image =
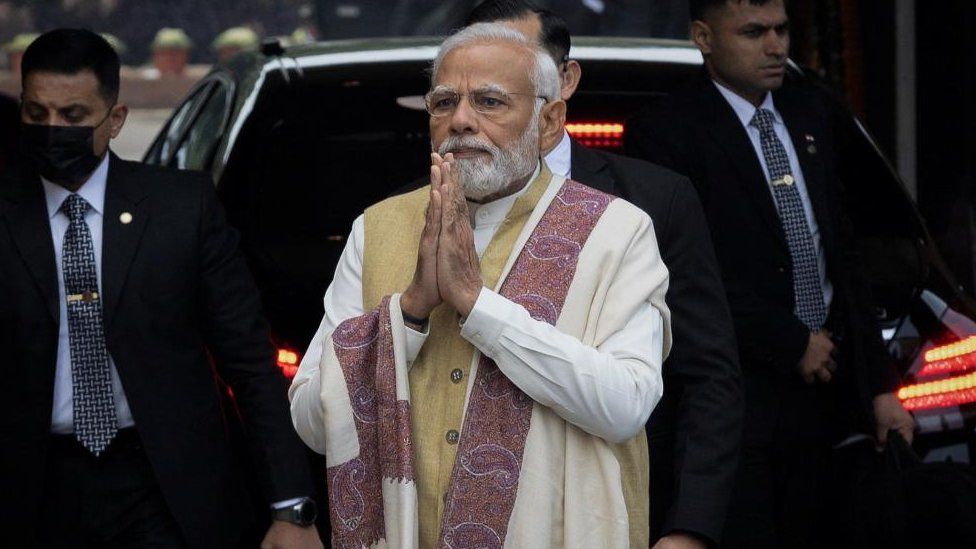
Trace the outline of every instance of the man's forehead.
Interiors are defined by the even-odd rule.
[[[737,24],[757,23],[765,25],[777,25],[786,19],[785,7],[782,0],[772,0],[760,5],[754,4],[748,0],[728,0],[725,5],[716,10],[715,15],[732,23]]]
[[[499,87],[517,88],[532,84],[528,73],[533,60],[529,49],[514,43],[504,42],[485,42],[462,46],[450,52],[441,63],[434,81],[434,86],[445,86],[457,89],[477,89],[492,85]]]
[[[57,105],[82,104],[89,104],[101,99],[98,80],[93,71],[89,70],[83,70],[74,74],[70,74],[42,71],[32,72],[28,74],[23,84],[23,98],[46,104]]]

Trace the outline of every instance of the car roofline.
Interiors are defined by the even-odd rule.
[[[268,73],[276,71],[315,69],[326,67],[356,64],[414,61],[431,61],[436,56],[441,38],[420,38],[405,40],[411,45],[400,45],[404,40],[352,40],[320,43],[313,46],[287,48],[283,56],[267,57],[261,66],[259,74],[242,104],[231,128],[220,158],[220,172],[226,165],[240,131],[250,115]],[[570,57],[577,60],[624,61],[694,65],[703,64],[701,55],[691,42],[674,40],[644,39],[622,39],[591,37],[583,37],[571,48]]]
[[[570,57],[577,60],[630,61],[672,63],[698,65],[702,63],[701,53],[690,42],[671,40],[613,40],[596,38],[578,40],[576,45],[571,48]],[[287,51],[301,68],[315,68],[353,64],[410,61],[431,61],[436,55],[440,44],[433,40],[425,40],[414,45],[395,47],[364,48],[359,50],[344,48],[340,51],[322,51],[315,53],[308,50]],[[352,42],[343,42],[335,45],[349,46]],[[364,41],[363,46],[373,45]]]

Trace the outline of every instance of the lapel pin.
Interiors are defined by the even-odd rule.
[[[119,219],[121,223],[126,225],[131,223],[133,219],[133,217],[131,213],[127,212],[123,212],[120,216]]]
[[[806,141],[811,143],[815,141],[815,139],[813,135],[809,134],[805,134],[805,137]]]

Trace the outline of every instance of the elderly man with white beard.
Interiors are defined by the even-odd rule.
[[[520,34],[497,24],[477,24],[446,39],[432,66],[431,89],[426,98],[432,143],[430,186],[370,206],[356,221],[324,302],[325,315],[289,392],[295,429],[312,449],[325,455],[333,541],[335,547],[648,547],[648,460],[643,426],[662,394],[661,366],[670,346],[669,316],[664,301],[668,278],[648,215],[626,202],[551,173],[539,156],[562,137],[565,111],[554,61]]]

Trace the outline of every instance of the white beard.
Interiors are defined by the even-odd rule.
[[[514,182],[529,175],[535,170],[539,155],[539,128],[538,119],[534,118],[525,131],[509,148],[500,148],[489,142],[469,136],[450,136],[438,147],[438,152],[442,157],[450,151],[465,148],[486,151],[490,156],[489,160],[480,156],[472,158],[456,159],[453,167],[457,178],[463,189],[466,198],[476,201],[503,191]]]

